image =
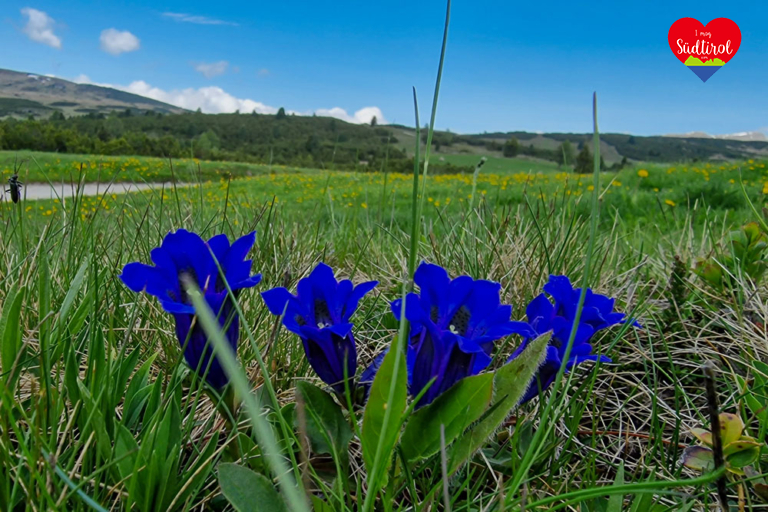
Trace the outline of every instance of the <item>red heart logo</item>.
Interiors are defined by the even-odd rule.
[[[741,33],[737,24],[728,18],[718,18],[711,21],[705,26],[695,18],[681,18],[671,25],[668,35],[669,45],[675,56],[705,82],[737,53],[741,42]]]

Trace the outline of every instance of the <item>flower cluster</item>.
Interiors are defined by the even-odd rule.
[[[546,293],[554,299],[554,306],[546,294],[541,294],[532,300],[527,307],[526,312],[529,328],[529,333],[525,334],[523,342],[511,356],[510,361],[519,356],[532,340],[538,336],[551,331],[552,337],[543,363],[521,402],[527,402],[548,388],[554,380],[563,362],[574,325],[581,289],[575,289],[566,276],[550,276],[549,281],[543,288]],[[615,300],[587,289],[579,322],[576,326],[572,347],[566,363],[566,372],[586,361],[612,362],[606,356],[594,354],[590,341],[595,333],[603,329],[626,322],[626,314],[614,311]],[[633,321],[633,325],[640,327],[638,323]]]
[[[523,342],[509,359],[515,359],[536,336],[552,332],[546,358],[522,400],[528,401],[550,386],[561,366],[574,325],[581,289],[574,289],[566,276],[551,276],[544,289],[554,302],[542,293],[527,306],[527,322],[512,321],[512,306],[501,304],[499,283],[462,276],[451,279],[445,269],[435,264],[422,263],[415,272],[414,281],[419,290],[389,304],[394,315],[399,321],[404,314],[410,325],[406,356],[409,392],[412,397],[420,397],[416,407],[424,407],[465,377],[479,374],[491,364],[495,341],[514,334],[522,336]],[[229,381],[214,353],[207,336],[195,318],[196,311],[187,294],[187,280],[195,283],[216,315],[230,345],[236,351],[239,332],[239,320],[234,302],[241,290],[255,286],[262,279],[259,274],[251,275],[252,262],[246,258],[256,240],[253,232],[231,243],[225,235],[214,236],[206,242],[195,233],[181,230],[166,235],[161,246],[151,251],[152,266],[137,262],[127,264],[120,277],[131,290],[150,294],[158,299],[163,309],[175,318],[177,336],[187,363],[215,389],[222,389]],[[331,267],[320,262],[308,276],[298,282],[295,295],[282,286],[261,293],[268,310],[280,318],[285,328],[299,337],[310,365],[321,379],[340,396],[359,387],[367,388],[373,380],[385,354],[379,354],[356,382],[358,354],[351,319],[361,299],[378,284],[375,280],[355,285],[349,280],[337,280]],[[625,321],[625,315],[614,311],[614,300],[587,290],[580,318],[576,328],[566,370],[586,361],[611,362],[607,357],[594,354],[590,340],[596,332]]]
[[[460,380],[479,373],[491,363],[494,340],[513,334],[523,334],[528,332],[527,324],[511,321],[512,307],[500,304],[500,284],[483,280],[474,280],[468,276],[461,276],[451,280],[446,270],[435,264],[421,263],[414,275],[414,283],[419,286],[420,294],[410,293],[405,298],[405,314],[411,326],[407,351],[407,362],[410,394],[416,397],[432,382],[416,406],[420,407],[428,404]],[[402,300],[398,299],[390,304],[396,319],[401,319]]]

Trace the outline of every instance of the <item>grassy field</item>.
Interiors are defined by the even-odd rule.
[[[273,172],[288,173],[301,171],[299,169],[237,162],[212,162],[193,159],[168,160],[151,157],[104,156],[46,153],[27,151],[0,151],[0,173],[5,179],[16,171],[21,180],[29,183],[64,182],[78,182],[82,178],[86,182],[162,182],[193,183],[221,178],[226,176],[243,177]]]
[[[614,362],[580,366],[560,388],[515,409],[451,478],[442,476],[441,451],[408,463],[399,447],[381,492],[372,494],[362,409],[335,406],[334,415],[313,420],[349,433],[350,445],[322,451],[322,431],[292,417],[298,382],[322,384],[308,364],[300,341],[269,314],[258,292],[282,285],[292,290],[321,260],[353,282],[380,281],[353,317],[360,371],[393,340],[399,326],[387,303],[399,297],[408,267],[413,179],[409,175],[292,170],[201,162],[202,182],[194,187],[167,187],[141,193],[0,204],[0,287],[2,351],[0,381],[0,510],[231,510],[218,477],[234,461],[269,479],[246,480],[245,493],[260,492],[263,500],[274,499],[273,485],[291,476],[317,512],[332,510],[529,510],[635,511],[708,510],[716,501],[714,474],[691,471],[679,463],[684,447],[696,443],[690,429],[710,427],[701,364],[713,360],[721,409],[741,416],[750,435],[762,440],[768,428],[762,389],[768,346],[765,328],[764,247],[758,243],[739,258],[728,234],[746,222],[756,221],[768,190],[766,162],[637,167],[599,177],[600,220],[593,244],[589,244],[593,176],[558,172],[550,166],[495,168],[493,158],[479,175],[429,175],[417,242],[418,258],[444,266],[450,274],[500,282],[502,303],[513,305],[513,320],[525,319],[525,307],[552,274],[563,274],[580,283],[588,260],[592,262],[587,281],[593,289],[617,299],[616,307],[641,321],[642,329],[615,328],[603,331],[591,342]],[[221,404],[184,363],[171,318],[153,299],[129,291],[118,278],[127,262],[150,262],[150,252],[168,232],[182,228],[200,233],[205,239],[223,232],[233,238],[255,230],[257,243],[249,255],[263,283],[238,295],[242,318],[239,358],[248,387],[265,408],[254,420],[246,405],[229,420]],[[88,180],[119,175],[124,180],[198,182],[196,161],[168,163],[157,159],[70,157],[28,154],[27,181],[70,179],[85,162]],[[733,506],[755,511],[764,507],[754,489],[768,469],[762,452],[745,477],[729,472],[726,490]],[[522,339],[509,335],[497,342],[489,370],[499,370]],[[691,272],[699,260],[708,258],[730,276],[713,284]],[[272,432],[279,454],[260,435],[259,424]],[[7,176],[14,155],[2,154],[0,168]],[[290,473],[280,473],[270,457],[277,455]],[[229,181],[220,171],[251,175]]]
[[[74,157],[65,159],[53,154],[19,155],[35,163],[19,176],[28,182],[41,182],[41,174],[52,182],[76,180],[82,163],[86,180],[99,179],[104,183],[115,181],[168,183],[164,189],[137,196],[123,212],[130,217],[147,206],[143,203],[158,197],[165,202],[172,196],[184,203],[199,202],[206,214],[213,216],[225,210],[248,211],[263,209],[274,202],[287,215],[301,215],[311,210],[314,221],[353,217],[363,222],[391,225],[394,221],[407,230],[413,181],[410,175],[374,172],[345,172],[298,169],[212,162],[176,161],[172,162],[151,158],[123,157]],[[689,164],[669,166],[639,165],[614,173],[603,173],[600,194],[603,226],[619,223],[633,231],[648,232],[649,225],[654,229],[691,221],[700,226],[712,217],[736,224],[746,222],[752,214],[742,190],[743,185],[751,201],[759,204],[768,189],[768,169],[765,162],[752,160],[742,162]],[[438,218],[462,215],[470,204],[487,206],[491,211],[514,210],[523,206],[530,211],[557,207],[572,213],[589,214],[589,203],[583,199],[591,190],[591,177],[557,170],[554,164],[506,158],[501,164],[490,158],[476,178],[469,173],[430,176],[425,206]],[[112,212],[127,199],[111,192],[101,197],[83,197],[78,206],[82,217],[94,213],[98,206]],[[26,218],[62,216],[61,200],[33,202],[25,206]],[[0,161],[3,177],[11,174],[13,167],[6,164],[12,156],[5,152],[6,166]],[[12,205],[6,204],[0,210],[3,215],[10,215]],[[176,182],[195,186],[173,188],[172,181],[175,176]],[[471,155],[452,163],[470,164]],[[513,166],[505,166],[506,162],[518,162]],[[203,177],[195,171],[199,164]]]

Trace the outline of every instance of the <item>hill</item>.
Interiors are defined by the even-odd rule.
[[[351,124],[337,119],[311,116],[240,114],[205,114],[192,112],[144,97],[110,88],[70,82],[60,79],[0,69],[0,149],[50,151],[62,153],[180,157],[289,165],[298,167],[369,168],[380,169],[386,160],[391,170],[408,170],[415,143],[415,128],[400,125],[372,126]],[[567,139],[577,151],[591,140],[592,134],[509,132],[466,134],[438,131],[433,139],[437,171],[456,172],[471,170],[481,156],[496,158],[496,166],[508,161],[510,170],[528,166],[527,160],[557,162],[562,160],[561,144]],[[753,132],[722,136],[695,133],[671,136],[639,136],[607,133],[601,135],[601,153],[607,165],[616,168],[628,161],[669,162],[704,160],[731,160],[768,156],[768,142],[761,133]],[[422,130],[422,147],[426,135]]]
[[[732,136],[704,137],[699,134],[667,136],[640,136],[625,134],[605,133],[600,135],[601,153],[608,164],[618,163],[625,158],[632,161],[671,162],[702,160],[732,160],[768,156],[768,141],[762,140],[755,135],[736,134]],[[473,154],[480,156],[503,156],[503,145],[513,137],[519,144],[517,156],[537,158],[556,161],[563,141],[569,140],[577,150],[585,143],[591,144],[592,134],[566,133],[537,133],[514,131],[464,135],[447,132],[437,132],[433,139],[437,151],[446,155]],[[402,148],[414,147],[414,129],[403,126],[391,126]]]
[[[0,69],[0,118],[9,117],[25,117],[46,118],[56,112],[69,116],[93,113],[106,113],[128,109],[138,112],[183,113],[184,109],[145,97],[111,88],[88,84],[79,84],[58,78]]]
[[[27,150],[78,154],[131,155],[261,163],[310,168],[330,168],[339,169],[368,168],[380,170],[386,161],[389,170],[408,172],[413,165],[407,151],[396,148],[397,139],[387,127],[351,124],[334,118],[309,116],[242,114],[204,114],[197,112],[164,115],[150,111],[137,115],[130,110],[109,113],[67,117],[57,111],[48,119],[7,119],[0,121],[0,150]],[[472,170],[447,162],[434,164],[436,172],[460,172]]]

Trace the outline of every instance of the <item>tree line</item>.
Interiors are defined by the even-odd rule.
[[[83,116],[66,117],[57,111],[47,119],[7,119],[0,121],[0,150],[27,150],[82,154],[153,156],[167,158],[196,158],[206,160],[237,161],[311,168],[383,170],[385,164],[390,172],[412,172],[413,158],[397,146],[397,140],[390,130],[373,122],[369,125],[355,125],[331,118],[287,115],[283,108],[277,115],[241,114],[204,114],[200,112],[183,114],[136,113],[132,109],[109,114],[93,113]],[[472,172],[472,168],[435,162],[435,172]]]

